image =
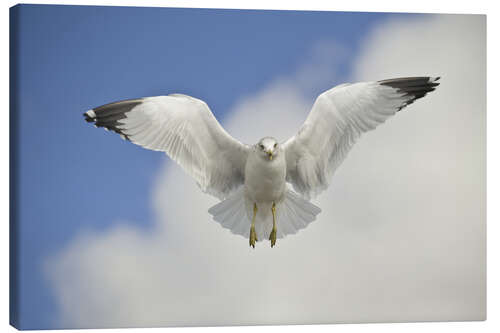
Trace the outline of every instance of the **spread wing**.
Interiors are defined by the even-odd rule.
[[[434,90],[439,83],[435,82],[440,78],[424,77],[410,77],[371,82],[339,85],[321,94],[316,100],[309,115],[298,134],[284,143],[287,167],[287,181],[292,184],[295,190],[306,198],[311,198],[327,188],[334,172],[344,159],[350,149],[362,133],[373,129],[398,111]]]
[[[120,134],[123,138],[148,149],[166,152],[169,157],[175,161],[190,175],[194,178],[202,190],[221,199],[225,198],[234,190],[244,183],[244,168],[249,148],[230,136],[218,122],[205,102],[189,96],[178,94],[165,96],[149,97],[112,103],[95,108],[84,113],[86,120],[94,123],[96,127],[102,127]]]

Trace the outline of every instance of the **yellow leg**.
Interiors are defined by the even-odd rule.
[[[258,241],[257,238],[255,230],[255,222],[257,211],[258,211],[256,203],[254,203],[253,214],[250,231],[249,244],[251,247],[255,248],[255,242]]]
[[[276,243],[276,236],[277,232],[276,221],[276,206],[274,202],[273,201],[272,208],[273,224],[273,228],[270,234],[269,239],[271,242],[271,247],[273,247]]]

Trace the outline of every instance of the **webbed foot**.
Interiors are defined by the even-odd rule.
[[[269,239],[271,242],[271,248],[275,246],[276,242],[277,227],[276,224],[276,206],[275,202],[273,202],[271,210],[272,210],[273,224],[273,228],[270,234]]]
[[[253,212],[253,216],[251,224],[249,240],[249,245],[254,248],[255,248],[255,242],[258,241],[255,230],[255,220],[258,209],[256,203],[254,203]]]
[[[254,248],[255,248],[255,244],[257,240],[258,241],[255,230],[255,228],[253,225],[250,229],[249,245]]]
[[[274,247],[276,243],[276,238],[277,232],[276,228],[273,228],[270,234],[269,239],[271,242],[271,247]]]

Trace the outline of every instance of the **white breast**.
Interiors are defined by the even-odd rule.
[[[286,187],[285,179],[286,175],[286,162],[284,156],[284,152],[281,150],[273,160],[262,159],[256,151],[249,154],[245,169],[245,191],[247,197],[257,203],[266,202],[270,203],[275,202],[280,202],[283,198]]]

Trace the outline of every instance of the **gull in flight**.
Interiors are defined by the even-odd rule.
[[[402,109],[435,89],[439,77],[408,77],[378,81],[339,85],[318,96],[305,122],[295,136],[281,143],[272,137],[265,137],[253,145],[244,144],[229,135],[218,122],[205,102],[196,98],[180,94],[133,99],[116,102],[97,107],[84,113],[85,121],[120,134],[122,138],[148,149],[164,152],[194,178],[201,190],[222,200],[208,210],[213,219],[232,232],[248,238],[250,246],[255,247],[255,242],[269,238],[271,247],[275,246],[276,240],[305,228],[322,210],[308,201],[327,188],[334,172],[361,134],[371,130]]]

